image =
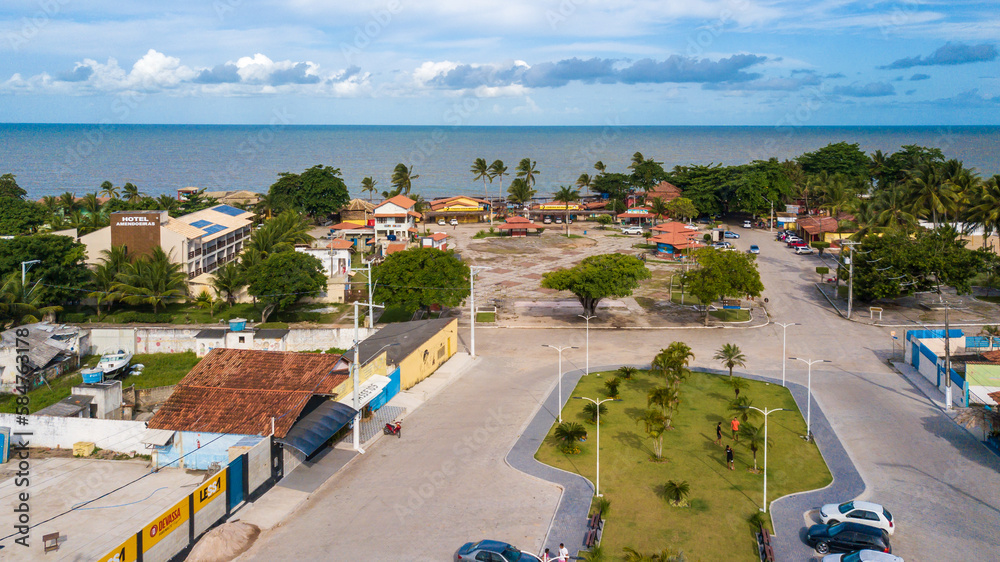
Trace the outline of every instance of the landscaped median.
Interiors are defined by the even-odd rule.
[[[680,376],[673,376],[667,367],[652,371],[636,371],[628,381],[621,372],[593,373],[582,378],[562,412],[563,422],[581,424],[586,431],[586,440],[567,447],[556,438],[558,424],[554,424],[535,456],[540,461],[596,481],[596,427],[585,407],[592,403],[574,397],[602,400],[609,397],[608,380],[618,377],[617,393],[621,401],[605,402],[601,411],[600,493],[611,502],[601,546],[608,560],[622,560],[626,546],[642,554],[681,550],[689,560],[758,560],[756,546],[749,520],[761,507],[763,488],[763,417],[754,412],[743,425],[739,441],[733,441],[730,423],[734,416],[741,416],[747,409],[730,409],[736,390],[729,376],[687,371],[684,367]],[[768,416],[768,503],[786,494],[825,487],[833,479],[815,444],[803,441],[806,425],[790,393],[782,386],[737,378],[741,401],[762,409],[789,408]],[[745,433],[748,425],[758,428],[757,472],[749,443],[755,439]],[[734,470],[727,469],[726,446],[732,446],[735,456]],[[679,503],[671,501],[671,495],[685,484],[688,490]],[[716,444],[716,426],[722,421],[722,444]],[[662,439],[662,459],[656,459],[658,433]]]

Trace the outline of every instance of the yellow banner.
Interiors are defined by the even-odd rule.
[[[143,528],[143,552],[147,552],[161,540],[172,532],[178,530],[189,518],[189,511],[188,498],[186,497],[155,519],[149,524]]]
[[[137,539],[135,533],[121,544],[106,555],[98,560],[98,562],[135,562],[138,558]]]
[[[217,498],[220,494],[224,496],[227,483],[226,470],[222,470],[214,475],[194,492],[194,512],[196,513],[209,503]]]

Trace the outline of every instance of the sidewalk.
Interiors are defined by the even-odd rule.
[[[348,436],[333,447],[325,450],[309,461],[297,467],[255,502],[246,505],[238,511],[236,516],[242,521],[254,524],[263,530],[273,529],[306,502],[312,494],[333,478],[337,473],[359,455],[353,448],[352,435]],[[456,353],[452,358],[436,370],[433,374],[410,389],[399,393],[375,413],[373,419],[361,423],[362,451],[372,447],[383,435],[382,428],[386,422],[403,419],[467,371],[476,361],[466,353]]]

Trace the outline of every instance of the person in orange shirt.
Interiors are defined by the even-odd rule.
[[[738,441],[738,434],[740,423],[738,419],[734,417],[731,422],[731,427],[734,441]]]

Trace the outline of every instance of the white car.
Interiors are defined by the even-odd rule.
[[[743,228],[752,228],[751,221],[749,220],[744,220],[743,223]]]
[[[643,231],[642,227],[638,226],[626,226],[621,229],[622,234],[630,235],[642,235]]]
[[[842,554],[831,554],[823,557],[821,562],[905,562],[901,557],[874,550],[863,550],[852,553]]]
[[[794,253],[798,255],[809,254],[814,254],[814,249],[808,246],[800,246],[794,248]]]
[[[452,218],[450,221],[450,225],[455,226],[457,226],[459,223],[457,219],[456,218]]]
[[[551,217],[546,217],[543,219],[543,223],[546,224],[551,224],[552,222],[552,221]]]
[[[443,219],[439,219],[437,223],[440,226],[445,226],[446,224],[446,223],[445,219],[441,218]]]
[[[892,514],[881,505],[865,501],[850,501],[839,504],[827,504],[821,507],[819,514],[822,524],[832,525],[844,521],[857,523],[885,530],[891,536],[894,532],[894,523]]]

